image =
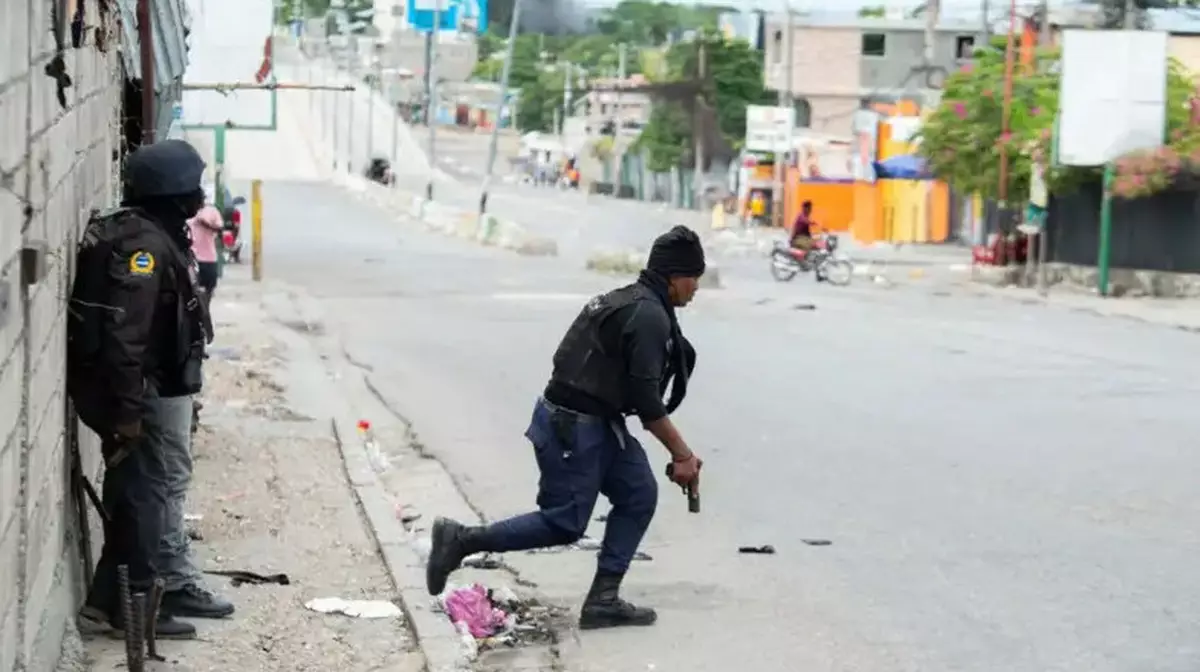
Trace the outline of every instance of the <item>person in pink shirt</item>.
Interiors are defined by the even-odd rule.
[[[211,205],[206,205],[188,223],[191,235],[193,253],[196,259],[198,268],[198,282],[210,300],[217,284],[218,276],[216,237],[222,233],[223,219],[219,211]]]

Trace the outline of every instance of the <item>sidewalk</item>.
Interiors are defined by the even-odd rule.
[[[199,565],[206,570],[243,570],[265,575],[285,573],[291,584],[231,586],[228,578],[209,576],[209,586],[236,602],[238,613],[222,621],[195,620],[200,635],[196,641],[164,641],[158,646],[169,662],[148,664],[148,669],[187,672],[206,670],[353,672],[362,670],[419,671],[426,665],[402,616],[369,620],[306,610],[306,601],[323,597],[395,601],[398,594],[368,530],[364,528],[328,419],[319,404],[324,396],[337,393],[321,383],[326,374],[317,355],[296,348],[293,329],[304,329],[302,324],[285,325],[268,318],[261,288],[246,281],[247,269],[233,267],[220,288],[213,307],[218,333],[207,367],[202,426],[195,439],[195,474],[188,511],[201,518],[193,524],[202,541],[193,542]],[[89,637],[86,648],[93,669],[106,672],[124,666],[124,644],[101,634]]]
[[[1189,331],[1200,332],[1200,301],[1186,299],[1130,298],[1105,298],[1098,295],[1053,288],[1046,297],[1040,296],[1036,290],[1009,286],[998,287],[979,283],[970,283],[970,291],[979,296],[989,296],[1027,303],[1054,306],[1082,312],[1087,312],[1104,317],[1122,318]]]

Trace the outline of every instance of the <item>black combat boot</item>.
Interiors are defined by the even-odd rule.
[[[156,639],[186,640],[196,638],[197,634],[195,626],[189,622],[177,620],[173,615],[160,609],[157,621],[154,625],[154,632]],[[114,639],[124,639],[125,626],[122,612],[119,608],[107,618],[111,629],[110,634]],[[145,630],[145,637],[150,637],[150,627],[148,623]],[[147,603],[150,598],[146,597]]]
[[[449,575],[459,567],[466,556],[486,550],[482,543],[482,527],[468,527],[451,519],[439,518],[434,523],[431,534],[431,547],[427,562],[426,571],[427,590],[432,595],[439,595],[444,591]]]
[[[655,609],[635,606],[619,598],[619,590],[623,575],[598,572],[581,610],[579,626],[583,630],[630,626],[652,626],[658,618]]]

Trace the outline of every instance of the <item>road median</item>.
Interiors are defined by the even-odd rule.
[[[452,237],[473,241],[481,245],[509,250],[524,256],[558,256],[557,242],[551,238],[534,235],[516,222],[488,214],[481,223],[477,214],[461,208],[429,200],[403,188],[390,188],[356,176],[343,174],[334,177],[334,182],[366,202],[371,203],[403,219],[424,224],[427,229]]]
[[[612,275],[634,276],[645,267],[649,252],[632,249],[627,250],[598,250],[589,255],[585,261],[585,268],[590,271]],[[710,289],[721,289],[722,285],[719,268],[710,262],[707,266],[706,270],[700,281],[700,287]]]

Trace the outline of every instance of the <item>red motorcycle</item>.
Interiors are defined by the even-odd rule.
[[[772,276],[779,282],[791,281],[801,272],[813,272],[818,281],[825,281],[836,286],[844,286],[850,284],[853,274],[853,265],[851,261],[837,254],[838,240],[836,236],[826,235],[814,239],[813,249],[801,250],[793,248],[786,242],[777,240],[770,254]]]
[[[236,197],[226,206],[223,213],[224,227],[222,234],[222,243],[227,259],[233,263],[240,263],[240,257],[243,247],[243,242],[240,234],[241,230],[242,215],[239,207],[247,201],[242,197]]]

